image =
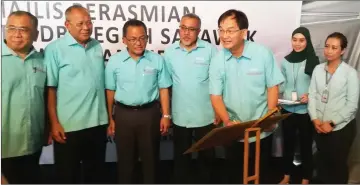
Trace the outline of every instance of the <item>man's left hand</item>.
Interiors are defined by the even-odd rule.
[[[161,135],[166,135],[168,132],[168,130],[170,126],[170,119],[162,117],[160,123],[160,129]]]

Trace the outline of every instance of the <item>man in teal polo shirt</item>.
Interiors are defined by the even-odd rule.
[[[100,174],[103,170],[104,165],[107,139],[106,132],[108,120],[106,106],[104,80],[104,68],[103,51],[99,42],[90,37],[93,27],[91,19],[87,10],[79,5],[73,5],[66,10],[65,14],[66,18],[65,25],[68,31],[65,36],[56,40],[48,45],[45,50],[45,62],[47,66],[47,75],[48,79],[47,84],[49,88],[48,102],[49,112],[51,123],[51,134],[54,141],[54,158],[58,183],[75,183],[75,179],[80,175],[80,170],[79,165],[81,160],[84,168],[84,183],[102,183]]]
[[[199,152],[199,169],[194,182],[191,178],[191,154],[182,155],[191,145],[194,137],[197,142],[200,139],[214,128],[214,112],[210,102],[209,89],[209,74],[208,72],[211,59],[216,53],[217,49],[209,43],[198,38],[201,26],[201,20],[196,14],[187,14],[182,17],[180,24],[180,41],[178,41],[165,50],[164,55],[167,67],[173,82],[172,91],[172,119],[174,124],[173,129],[174,151],[174,183],[210,183],[212,167],[212,163],[215,156],[214,149],[210,149]]]
[[[13,184],[34,183],[32,184],[40,183],[39,178],[40,173],[39,160],[41,153],[44,140],[44,124],[45,120],[44,97],[44,90],[46,78],[45,67],[43,61],[43,54],[36,51],[32,45],[38,35],[38,21],[36,17],[30,13],[23,11],[17,11],[11,13],[8,17],[5,29],[5,39],[2,43],[2,59],[1,63],[2,79],[1,83],[2,111],[1,136],[2,140],[1,161],[2,172],[9,182]]]
[[[236,122],[244,122],[258,119],[265,115],[269,110],[276,108],[278,100],[278,85],[282,83],[284,79],[280,70],[275,61],[273,53],[267,48],[259,44],[247,41],[243,39],[247,31],[249,23],[247,17],[243,12],[236,10],[228,10],[220,16],[218,21],[220,40],[224,48],[215,56],[211,62],[209,73],[210,73],[210,89],[211,99],[214,109],[226,126],[234,124]],[[242,183],[242,175],[239,175],[243,167],[243,141],[234,141],[234,143],[226,149],[226,155],[228,162],[228,167],[229,183]],[[260,177],[266,176],[263,172],[267,170],[267,166],[268,160],[271,155],[272,132],[263,132],[261,135],[261,172]],[[255,137],[250,138],[250,159],[249,166],[253,167],[254,163]]]
[[[117,149],[117,153],[118,173],[119,183],[132,183],[134,167],[139,156],[141,158],[143,170],[143,179],[144,183],[149,184],[155,183],[156,173],[158,165],[160,138],[160,134],[166,134],[170,125],[169,104],[169,93],[168,89],[171,85],[171,81],[162,57],[156,53],[146,50],[147,40],[148,38],[145,24],[138,20],[133,19],[126,22],[123,27],[123,41],[128,48],[110,57],[105,72],[105,83],[107,91],[107,100],[109,117],[110,123],[108,131],[109,134],[115,134],[115,141]],[[116,104],[115,111],[115,121],[112,114],[114,102]],[[160,107],[158,102],[159,98],[163,116],[161,117]]]

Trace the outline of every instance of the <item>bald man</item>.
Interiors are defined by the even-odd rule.
[[[103,51],[99,42],[90,37],[92,33],[93,25],[88,11],[80,5],[73,5],[67,9],[65,13],[66,17],[65,25],[67,29],[65,36],[54,41],[47,46],[45,50],[45,61],[47,68],[47,85],[49,89],[48,100],[48,109],[51,125],[51,135],[54,141],[54,156],[56,171],[58,178],[58,183],[75,183],[80,171],[80,162],[82,162],[84,175],[84,183],[103,183],[100,174],[103,170],[104,165],[107,139],[107,126],[108,122],[106,105],[105,100],[104,77],[104,68]]]

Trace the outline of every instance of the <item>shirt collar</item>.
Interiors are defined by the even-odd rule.
[[[77,44],[79,44],[71,34],[67,31],[64,36],[66,40],[66,42],[69,46]],[[86,45],[86,48],[89,48],[90,47],[93,40],[94,39],[90,38]]]
[[[2,42],[2,48],[1,46],[2,50],[1,48],[2,52],[2,56],[10,56],[8,55],[18,56],[15,52],[6,45],[6,41],[5,38]],[[32,46],[31,45],[31,50],[25,58],[25,59],[27,58],[36,52],[37,52],[35,48]]]
[[[200,48],[204,48],[205,46],[204,41],[199,38],[197,38],[196,45],[197,46],[193,49]],[[179,49],[183,47],[180,46],[180,41],[177,41],[175,49]]]
[[[245,57],[249,59],[253,58],[252,57],[252,55],[249,44],[250,41],[244,40],[244,49],[241,57]],[[226,49],[224,49],[225,53],[225,59],[228,61],[232,56],[233,58],[232,52],[231,54],[230,50]]]
[[[127,60],[131,58],[131,57],[129,53],[127,47],[126,50],[125,50],[122,58],[121,59],[122,63],[123,62],[129,61]],[[148,55],[149,51],[145,49],[143,56],[141,56],[138,60],[142,59],[143,58],[148,58]]]

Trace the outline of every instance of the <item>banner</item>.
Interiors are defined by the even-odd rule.
[[[237,9],[243,11],[248,16],[249,22],[249,30],[246,39],[265,45],[273,50],[278,62],[291,50],[291,45],[290,41],[292,31],[300,25],[301,9],[302,1],[263,1],[259,2],[253,1],[216,1],[212,2],[198,1],[110,1],[78,1],[74,2],[68,1],[1,1],[2,30],[3,32],[7,17],[12,11],[21,10],[28,11],[34,14],[39,20],[39,35],[38,39],[34,45],[36,49],[40,50],[45,48],[48,43],[64,35],[66,31],[64,24],[65,18],[65,10],[73,4],[80,4],[88,9],[94,23],[93,33],[92,37],[98,40],[102,45],[104,52],[104,57],[107,62],[110,56],[121,50],[125,49],[122,39],[122,28],[125,22],[130,19],[137,19],[143,21],[148,28],[149,42],[146,48],[161,54],[166,48],[179,39],[179,23],[182,16],[188,13],[195,13],[201,18],[202,24],[201,31],[198,37],[215,45],[220,48],[219,38],[217,22],[220,15],[227,10],[232,9]],[[161,159],[165,160],[172,159],[172,135],[166,137],[162,137],[161,146]],[[49,164],[53,163],[52,145],[44,148],[40,163],[43,164]],[[107,157],[106,161],[116,161],[116,154],[114,144],[109,143],[107,149]]]

